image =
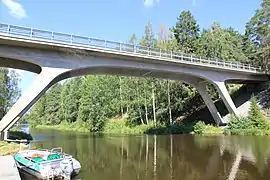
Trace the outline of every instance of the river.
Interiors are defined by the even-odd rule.
[[[34,146],[44,148],[62,147],[64,151],[71,154],[80,161],[82,168],[80,174],[76,179],[81,180],[245,180],[270,180],[270,166],[269,162],[270,144],[270,137],[258,136],[210,136],[210,137],[190,135],[134,135],[130,136],[118,135],[95,135],[72,132],[64,132],[53,130],[39,130],[33,129],[29,131],[35,139]],[[28,176],[24,179],[31,180],[35,179]]]

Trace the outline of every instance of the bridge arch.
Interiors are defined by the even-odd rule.
[[[39,65],[32,62],[27,61],[23,60],[16,59],[10,58],[6,58],[0,57],[0,66],[3,67],[9,68],[18,69],[39,74],[42,70],[41,66],[39,66]]]
[[[217,124],[222,123],[222,119],[217,110],[206,90],[206,85],[205,81],[201,78],[195,76],[180,74],[182,73],[177,74],[173,73],[163,72],[162,73],[158,72],[141,71],[137,69],[120,68],[114,67],[112,71],[112,67],[92,66],[94,67],[90,67],[70,70],[71,69],[62,69],[43,67],[41,73],[37,77],[35,81],[27,92],[23,94],[1,121],[0,126],[0,131],[6,131],[12,127],[31,107],[52,85],[64,79],[72,77],[93,74],[105,74],[116,75],[133,76],[144,77],[143,75],[148,73],[147,77],[152,77],[159,78],[176,80],[184,82],[192,86],[197,89],[200,94],[205,102],[209,110]]]

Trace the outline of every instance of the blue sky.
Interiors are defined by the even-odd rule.
[[[223,28],[231,26],[241,32],[244,32],[245,24],[253,15],[260,6],[261,0],[0,0],[0,22],[49,30],[64,32],[81,35],[125,42],[135,32],[139,38],[143,35],[145,23],[151,21],[154,31],[158,33],[159,25],[164,24],[169,28],[173,26],[181,11],[186,10],[190,10],[196,19],[201,29],[210,27],[213,22],[219,22]],[[35,75],[31,73],[27,73],[23,72],[20,86],[24,91],[33,80]]]

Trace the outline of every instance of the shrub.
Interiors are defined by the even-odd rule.
[[[33,140],[33,137],[29,134],[22,131],[16,131],[12,130],[14,131],[10,131],[9,139],[17,140],[15,139],[25,140],[25,139],[30,141]]]
[[[269,127],[270,127],[268,122],[267,122],[266,118],[261,111],[259,106],[258,105],[257,99],[253,96],[251,99],[250,109],[248,115],[248,119],[250,120],[253,127],[254,128],[262,129],[266,130],[270,129]]]
[[[194,125],[193,129],[194,133],[199,134],[203,134],[205,129],[205,125],[206,126],[204,122],[200,121],[199,121]]]
[[[252,124],[249,118],[244,117],[240,116],[231,115],[229,118],[228,128],[231,129],[248,129],[253,128]]]

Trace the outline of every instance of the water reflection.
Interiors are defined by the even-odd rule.
[[[67,133],[55,131],[43,131],[32,130],[32,134],[37,141],[34,145],[43,148],[50,148],[60,146],[67,152],[73,155],[81,162],[82,170],[78,178],[85,180],[104,180],[108,179],[131,180],[171,180],[175,179],[192,180],[222,180],[240,180],[244,179],[255,180],[265,180],[270,178],[269,158],[270,148],[270,138],[266,137],[240,136],[207,137],[186,135],[150,136],[145,135],[139,136],[116,136],[92,135],[73,133]]]

